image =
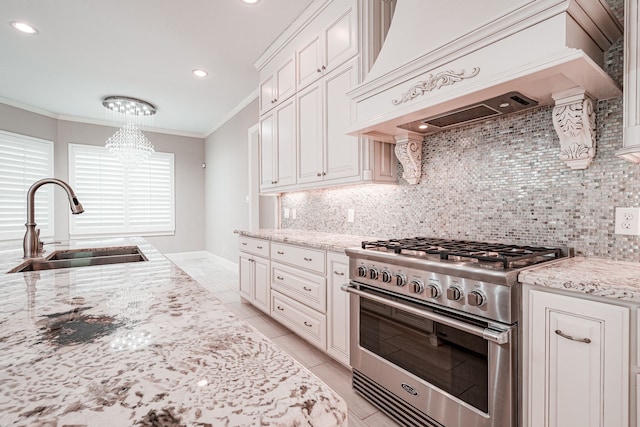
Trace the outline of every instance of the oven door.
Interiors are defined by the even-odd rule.
[[[517,391],[516,386],[517,370],[516,325],[491,324],[456,312],[402,299],[365,285],[353,284],[342,288],[350,293],[350,333],[351,351],[350,361],[354,371],[354,388],[371,401],[404,425],[426,426],[505,427],[516,426]]]

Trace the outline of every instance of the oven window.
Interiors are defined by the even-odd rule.
[[[364,298],[360,298],[360,346],[370,351],[480,410],[484,413],[488,413],[488,342],[482,338],[414,315]]]

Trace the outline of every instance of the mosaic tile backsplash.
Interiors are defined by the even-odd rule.
[[[613,154],[622,147],[622,97],[597,102],[597,149],[595,159],[586,170],[571,170],[559,158],[559,141],[551,120],[552,107],[542,107],[525,112],[443,132],[428,137],[423,145],[423,168],[421,182],[417,185],[409,185],[400,177],[398,185],[364,185],[284,194],[281,200],[282,208],[296,209],[296,220],[282,218],[282,227],[349,234],[389,237],[426,236],[537,245],[570,246],[577,254],[640,262],[640,237],[614,234],[615,207],[640,207],[640,166],[618,158]],[[607,53],[605,68],[614,80],[622,84],[622,40],[618,40]],[[613,10],[622,20],[622,1],[610,1]],[[355,222],[347,223],[347,209],[354,209]],[[398,165],[398,177],[402,175],[402,166]]]

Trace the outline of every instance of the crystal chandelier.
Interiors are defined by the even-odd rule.
[[[148,139],[141,131],[138,126],[149,125],[151,120],[151,116],[156,113],[156,107],[145,101],[135,98],[120,96],[110,96],[103,99],[102,105],[109,110],[112,121],[119,123],[124,123],[120,129],[106,141],[105,147],[114,155],[119,159],[125,168],[130,169],[147,160],[154,151],[154,147]]]

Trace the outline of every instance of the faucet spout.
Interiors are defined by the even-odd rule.
[[[23,240],[24,258],[32,258],[36,257],[42,252],[43,244],[39,238],[39,234],[40,230],[36,228],[35,217],[35,193],[43,184],[56,184],[63,188],[67,194],[72,214],[79,214],[84,212],[84,208],[78,200],[72,188],[65,182],[59,179],[53,178],[46,178],[35,182],[29,189],[27,193],[27,221],[25,225],[27,229]]]

